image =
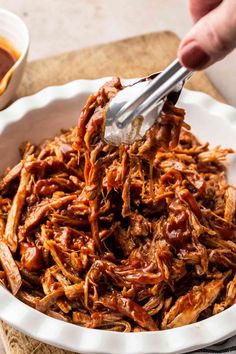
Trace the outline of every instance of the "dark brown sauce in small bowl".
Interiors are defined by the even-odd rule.
[[[0,47],[0,79],[1,81],[6,74],[11,68],[15,63],[17,60],[6,50]]]
[[[3,37],[0,37],[0,81],[2,80],[9,71],[14,65],[19,58],[20,55],[19,54],[14,47],[8,40]]]

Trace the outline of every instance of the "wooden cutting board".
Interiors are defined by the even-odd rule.
[[[107,44],[71,52],[58,56],[44,59],[28,63],[21,85],[17,93],[16,98],[33,94],[47,86],[63,84],[72,80],[81,79],[94,79],[106,76],[135,77],[143,76],[162,69],[166,66],[175,58],[179,41],[178,37],[173,32],[160,32],[158,33],[153,33]],[[6,324],[0,323],[0,331],[7,354],[65,354],[70,352],[49,346],[22,334]],[[186,86],[191,89],[206,92],[220,101],[225,102],[224,98],[216,89],[203,72],[199,72],[193,76]]]

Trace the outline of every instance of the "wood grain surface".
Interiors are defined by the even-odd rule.
[[[177,36],[171,32],[159,32],[131,38],[124,40],[66,53],[62,55],[28,63],[21,86],[17,93],[17,98],[35,93],[45,87],[53,85],[60,85],[76,79],[94,79],[105,76],[136,77],[144,76],[153,72],[161,70],[169,64],[176,56],[179,40]],[[224,102],[223,98],[203,72],[200,72],[193,75],[187,84],[188,88],[205,92],[219,100]]]
[[[21,85],[15,98],[21,97],[33,94],[50,85],[60,85],[76,79],[94,79],[105,76],[136,77],[143,76],[162,69],[175,59],[179,40],[175,34],[171,32],[160,32],[158,33],[153,33],[107,44],[75,51],[58,56],[44,59],[28,63]],[[7,354],[69,354],[70,352],[52,347],[22,334],[4,323],[0,323],[0,332]],[[212,84],[202,71],[193,75],[187,85],[188,88],[205,92],[209,94],[220,101],[225,102],[223,97]]]

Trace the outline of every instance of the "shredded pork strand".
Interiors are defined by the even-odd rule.
[[[107,144],[102,140],[107,103],[122,89],[119,78],[114,78],[89,98],[80,116],[78,125],[37,146],[27,143],[23,149],[21,161],[5,173],[0,182],[0,245],[1,283],[12,291],[20,300],[52,317],[86,327],[128,332],[151,331],[178,327],[198,321],[222,311],[236,302],[236,189],[227,184],[225,166],[227,156],[233,150],[217,147],[211,150],[208,144],[200,144],[184,121],[184,111],[167,101],[161,115],[143,139],[130,146],[122,145],[118,148]]]

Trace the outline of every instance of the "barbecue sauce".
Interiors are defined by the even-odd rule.
[[[13,66],[18,59],[19,58],[19,54],[14,48],[9,41],[2,37],[0,37],[0,81],[2,80],[7,73]]]

